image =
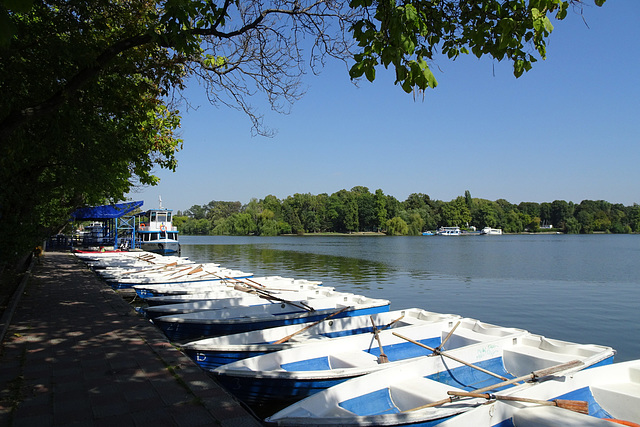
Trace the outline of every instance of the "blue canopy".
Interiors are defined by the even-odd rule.
[[[79,221],[96,221],[108,219],[119,218],[140,207],[143,205],[143,201],[133,201],[135,202],[130,202],[111,205],[106,205],[82,208],[76,210],[71,216],[72,220]]]

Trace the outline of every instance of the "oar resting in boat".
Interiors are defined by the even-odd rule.
[[[583,361],[575,360],[573,361],[561,364],[535,371],[529,374],[495,384],[476,390],[475,393],[483,393],[520,382],[529,381],[535,381],[555,374],[559,372],[566,371],[578,368],[584,365]],[[453,402],[460,397],[454,396],[450,396],[446,398],[424,405],[403,411],[404,412],[411,412],[431,407],[440,406],[447,403]]]
[[[584,401],[557,399],[548,401],[548,400],[533,399],[529,398],[514,396],[508,396],[495,394],[485,393],[450,391],[448,393],[450,396],[465,397],[484,398],[488,400],[495,400],[512,401],[537,404],[537,405],[554,406],[585,414],[589,413],[588,403]]]
[[[502,376],[462,360],[454,356],[450,355],[435,348],[426,345],[416,341],[412,339],[401,335],[396,332],[393,332],[393,335],[412,343],[427,349],[433,352],[434,354],[444,356],[477,370],[500,379],[504,381],[509,379]]]

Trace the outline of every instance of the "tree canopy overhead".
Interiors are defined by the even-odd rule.
[[[251,102],[254,94],[264,95],[274,110],[283,111],[302,94],[300,82],[306,71],[319,72],[326,60],[336,58],[348,65],[350,78],[373,81],[379,67],[395,69],[396,82],[406,93],[435,87],[437,82],[430,68],[435,60],[468,53],[512,62],[516,77],[529,70],[537,58],[545,58],[546,41],[553,27],[550,18],[562,19],[572,7],[582,7],[581,0],[353,0],[349,3],[333,0],[156,0],[0,0],[0,148],[3,154],[0,160],[0,233],[3,237],[2,261],[11,259],[63,225],[75,207],[120,200],[136,184],[155,184],[154,167],[176,168],[175,154],[182,144],[179,135],[179,92],[187,79],[196,78],[212,103],[247,112],[255,132],[268,134]],[[351,228],[370,217],[351,218]],[[363,210],[374,202],[359,198]],[[599,7],[605,0],[593,0]]]

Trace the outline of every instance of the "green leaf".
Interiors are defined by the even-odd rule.
[[[364,68],[362,63],[358,62],[351,67],[349,71],[349,74],[352,79],[356,79],[361,77],[364,73]]]
[[[365,76],[369,82],[373,82],[375,79],[375,67],[373,66],[369,66],[365,68]]]
[[[30,10],[33,5],[34,0],[3,0],[2,3],[4,3],[5,8],[11,11],[18,13],[26,13]]]

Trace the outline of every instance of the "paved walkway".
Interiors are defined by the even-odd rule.
[[[260,422],[247,411],[191,360],[170,344],[159,330],[135,312],[122,298],[72,255],[64,253],[46,253],[37,260],[30,279],[8,326],[0,356],[0,426],[22,427],[73,426],[161,427],[166,426],[261,426]]]

